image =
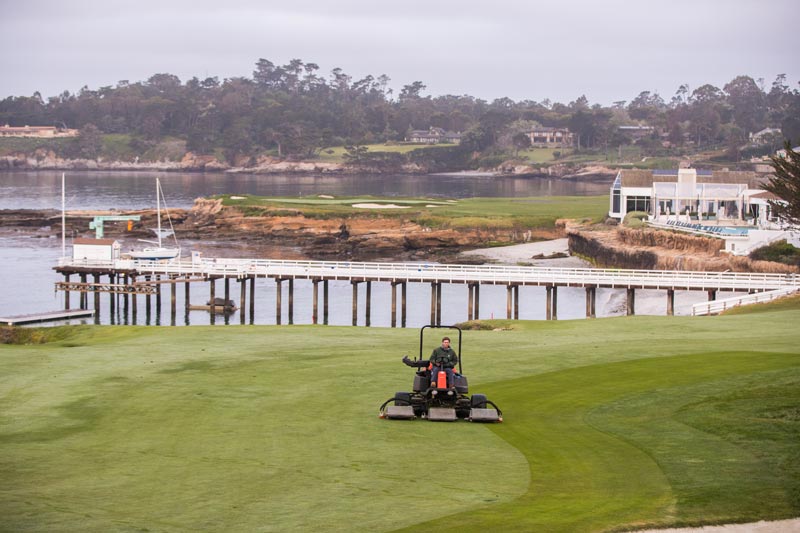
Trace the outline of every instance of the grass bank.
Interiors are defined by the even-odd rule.
[[[602,531],[642,526],[744,521],[800,516],[800,353],[796,331],[800,305],[722,317],[639,317],[553,322],[495,322],[509,330],[466,332],[462,353],[472,392],[485,392],[503,408],[506,422],[497,426],[379,421],[376,407],[396,391],[408,390],[412,375],[399,359],[418,350],[416,331],[337,327],[61,327],[46,344],[0,345],[0,529],[77,531],[140,530],[387,531],[399,528],[434,530]]]
[[[602,220],[607,210],[607,196],[583,196],[511,198],[487,198],[449,199],[378,197],[324,197],[282,198],[223,195],[223,205],[236,207],[251,216],[266,215],[286,215],[300,213],[309,218],[343,218],[357,216],[394,217],[412,220],[424,225],[434,227],[516,227],[551,228],[559,218]],[[374,204],[397,207],[378,209],[369,209],[354,207],[359,204]]]
[[[377,143],[375,144],[362,145],[370,154],[381,153],[398,153],[405,154],[417,150],[434,150],[445,147],[452,147],[452,144],[436,144],[432,145],[418,144],[391,144]],[[344,146],[331,147],[321,150],[315,159],[322,162],[341,163],[345,162],[344,156],[347,152]]]

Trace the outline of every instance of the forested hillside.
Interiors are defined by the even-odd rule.
[[[460,147],[434,151],[451,166],[481,159],[498,161],[527,147],[520,134],[536,126],[565,127],[575,133],[578,150],[609,149],[632,144],[634,140],[621,126],[649,126],[653,133],[635,140],[649,155],[675,155],[686,149],[722,148],[731,162],[779,148],[783,139],[800,140],[800,90],[788,87],[785,75],[778,76],[771,85],[742,74],[720,88],[707,84],[693,89],[681,84],[672,97],[644,91],[629,102],[621,100],[609,106],[593,105],[586,95],[570,103],[521,101],[502,98],[489,102],[466,95],[424,95],[426,87],[420,80],[407,84],[396,95],[389,87],[390,77],[383,75],[355,79],[338,68],[324,76],[315,63],[295,59],[281,66],[260,58],[251,77],[191,79],[184,82],[172,74],[157,73],[145,81],[119,81],[117,85],[92,89],[85,87],[76,95],[66,91],[45,101],[38,92],[31,96],[9,96],[0,102],[0,125],[50,125],[81,129],[81,138],[73,142],[54,143],[51,147],[60,157],[97,157],[102,147],[101,134],[115,134],[122,145],[120,159],[145,153],[164,140],[174,140],[195,154],[211,154],[230,162],[264,154],[281,158],[310,160],[322,156],[333,147],[349,146],[346,156],[356,162],[365,154],[357,148],[362,144],[402,142],[410,130],[436,127],[462,134]],[[743,150],[751,134],[768,127],[779,130],[761,140],[761,146]],[[414,159],[414,154],[382,154],[382,163],[390,165]]]

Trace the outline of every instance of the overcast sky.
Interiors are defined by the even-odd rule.
[[[38,90],[45,98],[88,86],[91,90],[123,80],[143,81],[156,73],[172,73],[184,82],[190,78],[251,76],[259,57],[281,65],[294,58],[318,64],[324,76],[337,66],[356,80],[368,74],[389,76],[396,95],[402,86],[420,80],[428,87],[422,95],[465,94],[488,100],[503,97],[567,103],[585,94],[591,103],[609,104],[617,100],[630,100],[643,90],[659,92],[667,102],[682,83],[693,89],[708,82],[721,88],[740,73],[763,79],[767,91],[778,74],[785,73],[792,88],[797,88],[800,72],[797,0],[574,0],[570,2],[555,0],[403,0],[390,2],[378,0],[214,0],[140,0],[134,1],[94,0],[0,0],[0,97],[29,96]]]

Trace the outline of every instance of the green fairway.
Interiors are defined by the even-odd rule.
[[[409,390],[413,372],[399,361],[403,354],[417,354],[417,331],[315,326],[261,327],[87,327],[40,330],[52,343],[0,346],[0,531],[309,531],[389,531],[394,529],[472,531],[604,531],[646,526],[732,522],[800,516],[800,347],[796,330],[800,308],[783,305],[771,311],[718,317],[641,317],[551,322],[495,322],[513,329],[465,332],[462,354],[472,393],[485,393],[503,408],[505,423],[493,425],[378,420],[377,407],[396,391]]]
[[[455,146],[452,144],[397,144],[378,143],[374,144],[361,145],[367,149],[369,153],[400,153],[404,154],[416,150],[434,150],[442,148]],[[316,159],[320,161],[327,162],[341,163],[344,162],[344,156],[347,152],[344,146],[337,146],[321,150]]]
[[[334,218],[355,216],[390,217],[409,219],[425,225],[434,227],[479,228],[552,228],[560,218],[602,220],[609,201],[606,196],[560,196],[513,198],[486,198],[448,199],[381,197],[324,197],[314,196],[293,198],[223,195],[222,200],[225,205],[239,208],[246,216],[284,216],[299,213],[312,218]],[[352,206],[362,203],[389,204],[399,207],[394,209],[365,209]]]

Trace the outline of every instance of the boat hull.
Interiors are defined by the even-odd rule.
[[[167,260],[176,258],[180,256],[180,249],[162,248],[146,248],[143,250],[129,252],[130,258],[138,260]]]

